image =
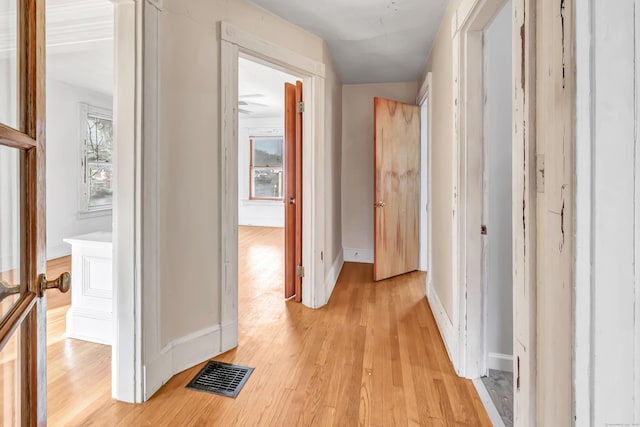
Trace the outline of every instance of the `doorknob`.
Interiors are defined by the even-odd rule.
[[[61,293],[65,293],[69,291],[71,283],[71,275],[67,272],[63,272],[57,279],[50,281],[47,278],[45,274],[39,274],[39,286],[41,297],[47,289],[52,289],[57,288]]]
[[[295,198],[290,198],[289,200],[289,204],[293,204],[291,205],[295,204]]]
[[[379,201],[374,203],[374,207],[384,207],[385,205],[386,204],[382,201]]]

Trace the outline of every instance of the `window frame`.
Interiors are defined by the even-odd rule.
[[[78,208],[80,216],[94,216],[107,215],[111,214],[113,207],[113,199],[111,204],[94,207],[90,207],[90,192],[88,174],[88,169],[87,153],[88,133],[87,122],[90,117],[94,117],[104,120],[108,120],[113,124],[113,114],[112,110],[84,103],[80,103],[79,134],[79,143],[80,161],[78,191]],[[114,147],[112,144],[111,151],[111,162],[105,162],[105,164],[110,164],[113,171]]]
[[[249,139],[250,144],[249,181],[249,201],[267,201],[280,202],[284,200],[284,160],[285,150],[284,137],[281,135],[264,135],[260,136],[251,136]],[[281,171],[282,180],[281,189],[282,197],[258,197],[254,196],[254,169],[280,169]],[[261,139],[279,139],[282,144],[283,161],[281,166],[254,166],[254,141]]]

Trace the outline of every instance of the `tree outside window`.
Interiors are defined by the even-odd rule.
[[[83,121],[84,135],[82,147],[82,174],[83,200],[81,200],[81,211],[93,211],[111,209],[113,201],[113,122],[111,112],[83,104]]]
[[[284,179],[283,175],[284,145],[282,137],[255,137],[250,139],[251,147],[251,154],[250,177],[251,187],[250,198],[260,200],[282,200]]]

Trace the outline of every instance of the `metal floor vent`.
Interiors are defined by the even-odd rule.
[[[185,387],[187,388],[211,393],[223,396],[235,398],[239,393],[254,369],[253,368],[213,361],[209,361],[190,383]]]

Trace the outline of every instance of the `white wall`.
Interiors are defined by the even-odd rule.
[[[19,261],[20,235],[19,231],[20,217],[20,207],[19,196],[20,192],[19,183],[19,151],[5,147],[0,146],[0,273],[7,272],[16,268],[19,266]]]
[[[16,122],[17,78],[17,67],[15,59],[5,52],[0,55],[0,92],[2,95],[0,98],[0,123],[14,127],[16,126]]]
[[[637,132],[640,100],[637,90],[640,79],[640,36],[637,30],[640,20],[638,0],[623,0],[612,7],[610,2],[597,0],[592,2],[577,2],[577,81],[576,204],[576,252],[574,380],[576,425],[640,425],[640,269],[640,155]]]
[[[19,166],[18,150],[7,148],[0,148],[0,273],[8,271],[17,267],[19,262],[17,256],[19,248]],[[16,115],[16,107],[15,102],[16,96],[15,69],[15,61],[6,58],[0,60],[0,102],[0,123],[8,125],[15,125]]]
[[[264,39],[319,62],[325,62],[326,47],[320,38],[242,0],[229,1],[167,0],[159,17],[159,96],[158,143],[160,154],[159,246],[160,272],[158,288],[160,311],[159,340],[162,347],[216,328],[220,323],[221,232],[220,225],[221,202],[224,190],[220,184],[221,145],[220,140],[220,47],[218,22],[222,20]],[[336,99],[331,96],[326,103],[336,106]],[[333,139],[326,137],[325,146],[333,144]],[[333,71],[328,66],[327,81]],[[333,229],[324,231],[333,235]]]
[[[486,260],[488,293],[487,303],[488,307],[487,347],[489,368],[500,369],[513,368],[510,360],[513,350],[513,333],[512,226],[512,82],[511,4],[509,0],[485,33],[485,79],[486,89],[485,132],[488,151],[486,161],[488,185],[488,217],[487,256]]]
[[[260,118],[247,118],[240,115],[238,126],[238,159],[239,163],[238,172],[238,186],[239,194],[238,201],[239,205],[238,218],[238,225],[276,227],[284,227],[284,201],[250,200],[250,138],[254,136],[269,135],[282,136],[284,127],[284,117]]]
[[[112,96],[102,94],[55,81],[49,80],[47,86],[47,258],[51,259],[70,254],[70,246],[61,240],[65,238],[96,231],[111,231],[112,225],[111,211],[95,214],[79,213],[79,184],[82,176],[80,167],[82,136],[81,137],[80,102],[109,110],[113,108]]]
[[[343,112],[342,106],[343,92],[343,86],[331,57],[325,47],[323,61],[326,65],[325,94],[327,101],[325,105],[325,133],[326,137],[325,154],[325,181],[324,185],[325,191],[325,251],[324,255],[325,277],[325,294],[327,302],[343,265],[342,222],[342,146]]]
[[[373,121],[374,117],[373,104],[374,97],[380,97],[415,105],[418,87],[416,81],[406,83],[393,83],[350,85],[343,85],[342,102],[342,228],[343,233],[342,240],[346,261],[373,263],[373,190],[374,175],[373,166],[374,138]]]
[[[451,23],[455,12],[462,0],[451,0],[431,50],[422,76],[418,83],[420,88],[425,81],[428,72],[432,72],[432,86],[429,93],[432,99],[431,148],[432,182],[430,199],[431,205],[430,210],[432,225],[432,263],[434,270],[430,272],[432,287],[450,318],[453,316],[453,286],[451,274],[452,234],[452,210],[453,202],[452,175],[451,171],[452,159],[453,129],[452,124],[453,96]]]

